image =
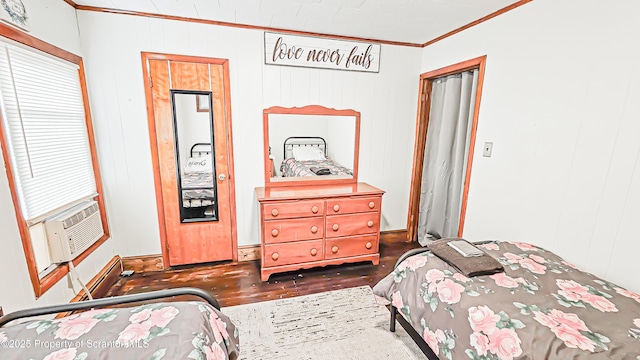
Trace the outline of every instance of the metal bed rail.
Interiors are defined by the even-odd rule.
[[[216,299],[208,293],[201,289],[185,287],[186,288],[179,288],[160,290],[143,293],[118,296],[65,304],[34,308],[16,311],[0,317],[0,328],[10,322],[18,319],[64,312],[86,310],[129,303],[138,302],[185,295],[190,295],[199,297],[203,299],[212,306],[220,311],[220,306]]]

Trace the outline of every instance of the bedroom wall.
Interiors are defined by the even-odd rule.
[[[382,230],[404,229],[406,225],[417,99],[417,88],[421,49],[383,45],[381,52],[381,71],[377,74],[271,66],[264,65],[262,31],[113,14],[78,11],[82,47],[87,67],[90,96],[100,146],[99,153],[106,190],[112,231],[118,242],[118,251],[122,256],[160,254],[160,246],[140,51],[224,58],[229,59],[233,134],[238,241],[239,246],[259,243],[257,209],[254,188],[263,185],[263,158],[262,109],[271,106],[297,106],[317,104],[335,108],[352,108],[362,112],[360,164],[360,179],[388,192],[383,199]]]
[[[63,303],[67,302],[76,295],[69,287],[67,280],[63,279],[36,301],[30,280],[17,224],[3,159],[0,155],[0,163],[2,167],[0,178],[0,233],[0,243],[2,247],[0,253],[0,306],[3,306],[5,313],[29,307]],[[74,9],[63,1],[37,0],[29,0],[27,9],[30,19],[31,28],[29,34],[78,55],[82,55],[80,48],[80,43],[76,18]],[[89,280],[114,256],[113,241],[109,240],[81,263],[77,268],[81,278],[85,282]],[[79,289],[76,283],[74,288]]]
[[[640,247],[638,236],[640,229],[640,120],[640,70],[637,65],[640,60],[640,48],[634,45],[640,32],[640,3],[627,1],[623,2],[537,0],[427,47],[423,51],[421,73],[487,54],[486,70],[464,236],[470,240],[495,239],[526,241],[548,248],[591,272],[639,292],[633,269]],[[493,157],[481,157],[484,141],[493,141]]]

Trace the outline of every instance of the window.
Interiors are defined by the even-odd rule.
[[[2,105],[2,115],[14,172],[16,188],[23,217],[31,225],[76,202],[94,197],[96,190],[77,65],[12,45],[0,41],[0,94]]]
[[[106,240],[108,233],[100,182],[95,156],[92,129],[86,96],[81,58],[24,34],[5,33],[5,26],[0,24],[0,35],[5,35],[11,39],[0,38],[0,114],[2,118],[2,148],[27,261],[36,296],[40,295],[66,274],[67,266],[53,266],[48,253],[43,223],[47,218],[87,200],[96,200],[102,216],[100,220],[106,234],[73,261],[75,265]],[[21,45],[10,40],[36,45],[37,49]]]

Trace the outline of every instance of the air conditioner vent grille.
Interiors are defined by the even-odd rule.
[[[90,206],[65,219],[63,222],[63,228],[68,229],[73,226],[79,223],[83,220],[98,212],[98,206],[96,202]]]
[[[69,237],[69,242],[71,254],[77,254],[83,251],[100,238],[104,233],[101,224],[101,219],[98,212],[96,212],[85,218],[86,220],[79,223],[76,226],[66,229]]]

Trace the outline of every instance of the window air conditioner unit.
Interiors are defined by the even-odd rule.
[[[46,220],[45,225],[47,240],[50,252],[51,260],[54,263],[64,263],[72,260],[101,238],[104,234],[99,210],[97,202],[93,201],[87,201],[73,207]]]

